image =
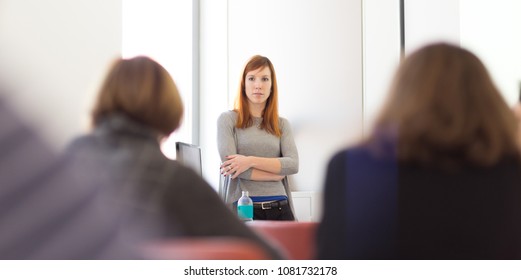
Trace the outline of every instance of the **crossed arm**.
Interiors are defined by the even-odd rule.
[[[281,164],[278,158],[268,158],[248,156],[238,154],[232,155],[226,156],[226,161],[221,164],[221,173],[226,176],[232,176],[233,179],[237,178],[243,172],[251,168],[252,170],[251,177],[250,179],[254,181],[281,181],[285,176],[280,175],[281,169]]]
[[[241,155],[237,151],[235,136],[235,120],[232,113],[224,113],[219,117],[218,124],[218,145],[222,163],[220,167],[221,173],[234,179],[239,178],[256,181],[281,181],[286,175],[295,174],[298,170],[298,154],[289,124],[285,120],[282,126],[282,135],[280,139],[280,157],[265,157]]]

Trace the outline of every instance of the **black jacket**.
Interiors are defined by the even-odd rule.
[[[339,152],[330,160],[325,183],[324,208],[323,218],[318,231],[318,254],[320,259],[521,259],[521,166],[517,160],[505,160],[493,166],[487,167],[463,167],[457,170],[447,171],[410,164],[397,163],[394,159],[377,157],[366,148],[357,147]]]

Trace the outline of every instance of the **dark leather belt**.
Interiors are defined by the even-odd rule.
[[[256,202],[252,205],[254,205],[254,208],[256,208],[264,210],[268,210],[274,208],[278,208],[281,206],[286,205],[288,204],[288,200],[282,200],[280,201],[261,202]]]

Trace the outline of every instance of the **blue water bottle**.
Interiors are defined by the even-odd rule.
[[[252,221],[253,219],[253,202],[249,196],[249,195],[248,191],[242,191],[242,197],[238,200],[237,207],[238,215],[241,220],[246,221]]]

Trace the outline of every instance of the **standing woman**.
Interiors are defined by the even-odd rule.
[[[298,173],[298,154],[289,122],[278,115],[278,93],[276,75],[273,65],[267,57],[257,55],[250,58],[243,70],[234,110],[222,113],[218,120],[218,147],[222,163],[221,168],[221,173],[230,179],[223,190],[224,200],[230,206],[235,208],[242,191],[248,191],[254,203],[254,220],[295,220],[293,210],[290,190],[287,175]]]

